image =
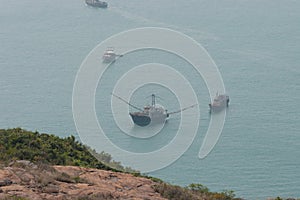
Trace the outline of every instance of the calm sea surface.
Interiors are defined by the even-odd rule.
[[[186,153],[178,160],[170,166],[150,174],[172,183],[184,186],[190,183],[201,183],[207,186],[213,191],[234,190],[238,196],[248,199],[263,199],[269,197],[300,197],[300,33],[300,1],[292,0],[198,0],[182,1],[166,0],[162,1],[154,0],[109,1],[110,8],[104,10],[87,7],[81,0],[54,0],[36,1],[32,0],[12,1],[0,0],[0,128],[20,127],[30,130],[51,133],[64,137],[72,134],[78,136],[73,120],[72,111],[72,91],[76,74],[83,60],[96,45],[110,36],[129,29],[147,26],[154,26],[170,28],[186,34],[202,44],[217,64],[223,77],[226,89],[231,99],[223,132],[214,150],[203,161],[197,158],[198,152],[208,126],[210,118],[207,107],[209,97],[204,82],[187,67],[183,61],[159,51],[141,51],[123,58],[123,65],[116,64],[106,72],[98,87],[96,95],[96,105],[97,115],[101,125],[111,132],[110,139],[121,147],[134,151],[152,151],[166,144],[172,139],[181,117],[174,117],[169,123],[161,136],[132,145],[135,141],[120,135],[111,117],[109,96],[117,77],[122,75],[122,71],[138,64],[156,61],[170,65],[185,75],[194,87],[200,102],[201,115],[200,126],[196,139]],[[157,101],[165,105],[172,101],[168,108],[175,111],[178,107],[178,101],[174,100],[175,96],[166,89],[153,85],[149,85],[136,92],[132,100],[140,106],[151,99],[147,97],[149,91],[157,92],[162,98]]]

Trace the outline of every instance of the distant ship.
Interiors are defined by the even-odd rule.
[[[166,122],[171,114],[179,113],[183,111],[193,107],[197,105],[198,104],[196,104],[174,112],[169,112],[161,106],[157,104],[155,98],[156,98],[154,94],[151,95],[152,99],[152,104],[150,105],[144,106],[144,109],[141,109],[131,104],[120,97],[114,94],[112,95],[114,96],[136,109],[140,111],[138,112],[130,112],[129,115],[131,116],[132,120],[136,125],[144,127],[145,126],[149,125],[150,123],[155,124],[163,123]]]
[[[210,110],[210,111],[217,112],[222,110],[226,107],[228,107],[229,103],[229,96],[224,94],[220,95],[217,93],[215,98],[214,98],[213,102],[209,104]]]
[[[94,7],[105,8],[109,7],[108,6],[108,3],[103,1],[95,0],[85,0],[86,4]]]
[[[120,55],[116,54],[113,47],[108,47],[104,53],[102,57],[103,63],[110,63],[116,61],[116,60],[118,57],[122,57],[124,55]]]

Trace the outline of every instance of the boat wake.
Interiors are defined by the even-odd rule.
[[[128,19],[139,23],[143,25],[144,26],[156,26],[173,29],[184,33],[190,35],[192,35],[194,39],[199,40],[212,40],[216,41],[220,40],[217,36],[207,33],[206,32],[191,28],[184,27],[180,27],[176,25],[150,19],[139,15],[133,14],[121,8],[112,5],[109,10],[124,17]]]

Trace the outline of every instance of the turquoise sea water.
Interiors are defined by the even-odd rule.
[[[300,97],[300,2],[295,0],[225,0],[220,2],[215,0],[165,1],[148,1],[134,0],[126,2],[113,0],[109,1],[110,7],[106,10],[96,9],[88,7],[81,1],[60,1],[56,0],[36,1],[31,0],[15,1],[0,1],[0,128],[10,128],[20,126],[27,129],[56,134],[60,136],[77,135],[72,115],[72,93],[74,80],[81,63],[88,53],[99,43],[111,35],[133,28],[148,26],[156,26],[169,28],[185,33],[203,45],[217,64],[223,77],[226,89],[231,98],[231,104],[228,110],[225,126],[220,139],[213,151],[203,161],[196,158],[210,118],[207,108],[208,96],[204,83],[195,84],[197,77],[189,70],[182,71],[192,83],[200,100],[201,117],[198,135],[192,145],[182,157],[170,166],[150,174],[174,184],[185,185],[192,183],[202,183],[215,192],[227,189],[236,191],[236,195],[249,199],[263,199],[280,195],[284,197],[300,197],[300,108],[298,104]],[[117,136],[114,122],[110,120],[104,97],[110,93],[110,78],[121,74],[112,67],[103,80],[108,87],[98,86],[96,97],[101,103],[96,104],[98,119],[112,131],[110,138],[124,148],[133,148],[127,138]],[[180,69],[181,61],[154,51],[139,52],[136,63],[149,62],[149,57],[160,62],[164,62]],[[180,119],[176,117],[167,124],[169,128],[165,136],[153,140],[144,150],[153,150],[163,145],[174,136],[174,128]],[[161,103],[170,102],[174,96],[170,95],[162,96]],[[165,95],[165,89],[153,86],[148,89],[158,91]],[[131,60],[129,56],[124,58],[125,67],[130,68]],[[178,102],[174,102],[169,110],[178,108]],[[150,99],[146,98],[135,103],[141,105]],[[136,96],[146,93],[142,89]],[[137,145],[145,146],[146,142]]]

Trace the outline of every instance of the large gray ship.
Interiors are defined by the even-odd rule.
[[[144,106],[143,110],[131,104],[125,100],[118,96],[114,94],[112,94],[112,95],[131,106],[132,107],[138,110],[137,112],[130,112],[129,114],[131,117],[133,122],[137,125],[142,127],[147,126],[151,124],[155,124],[164,123],[168,120],[170,115],[173,114],[179,113],[183,111],[198,105],[199,104],[195,104],[191,106],[182,109],[174,112],[168,112],[163,106],[156,104],[156,97],[153,93],[151,96],[152,97],[152,101],[151,105]]]
[[[155,101],[155,96],[156,95],[152,94],[152,104],[148,106],[145,106],[143,110],[138,112],[131,112],[129,113],[133,121],[136,125],[142,126],[146,126],[150,124],[151,123],[163,123],[168,119],[169,115],[165,109],[161,106],[156,104]]]

